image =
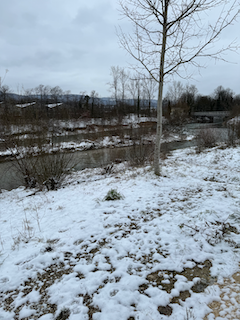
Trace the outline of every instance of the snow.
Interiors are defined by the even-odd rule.
[[[23,319],[27,317],[31,316],[36,313],[36,311],[32,309],[30,309],[25,306],[21,309],[21,310],[19,314],[19,319]]]
[[[145,144],[154,143],[155,141],[155,134],[149,134],[142,137],[141,141],[133,141],[130,136],[126,135],[122,138],[118,136],[106,136],[102,138],[99,138],[95,140],[89,140],[89,139],[78,142],[72,142],[74,141],[66,142],[61,142],[57,144],[50,148],[52,152],[61,151],[80,151],[93,150],[105,148],[110,148],[131,146],[135,143],[137,144],[141,143]],[[18,148],[13,148],[2,151],[0,151],[0,157],[13,156],[20,156],[20,157],[24,155],[26,151],[26,147],[16,147]],[[179,141],[184,141],[179,134],[174,134],[162,139],[162,143],[168,142]],[[188,135],[185,140],[188,141],[193,140],[195,136],[193,135]],[[42,146],[45,151],[49,150],[49,144],[47,144]],[[37,148],[33,148],[35,153],[37,154],[39,150]],[[24,137],[27,138],[27,135]]]
[[[233,118],[228,121],[227,124],[231,125],[238,124],[240,121],[240,116],[237,116]]]
[[[36,104],[36,102],[32,102],[30,103],[20,104],[16,104],[17,107],[22,108],[23,108]]]
[[[101,136],[106,134],[110,130],[117,130],[117,125],[119,132],[124,132],[124,128],[139,128],[142,123],[147,122],[156,122],[156,118],[144,117],[138,117],[134,114],[130,114],[129,116],[123,117],[121,124],[119,124],[118,120],[114,118],[110,120],[102,119],[96,119],[92,118],[87,120],[55,121],[53,124],[57,130],[54,134],[54,136],[63,136],[62,140],[65,140],[64,136],[72,135],[77,142],[72,141],[55,143],[53,147],[49,148],[49,143],[41,147],[48,152],[50,148],[52,152],[59,151],[83,151],[95,149],[121,147],[131,146],[135,143],[142,143],[147,144],[155,142],[155,134],[146,134],[139,138],[139,141],[133,141],[131,136],[126,134],[120,136],[114,135],[110,131],[109,136]],[[177,141],[188,141],[193,140],[195,136],[189,133],[187,129],[183,130],[178,128],[177,132],[169,132],[162,137],[162,143]],[[9,130],[9,134],[22,134],[18,137],[23,141],[31,136],[25,132],[32,131],[31,125],[19,126],[15,126],[13,124]],[[0,157],[10,157],[23,156],[26,151],[25,147],[18,146],[17,148],[13,148],[0,150]],[[89,130],[99,134],[92,140],[80,137],[83,134],[89,132]],[[49,140],[53,139],[51,132],[48,136]],[[39,150],[35,149],[35,153],[37,154]],[[163,122],[167,122],[165,118]],[[73,131],[69,131],[70,128]]]
[[[63,104],[64,103],[53,103],[45,105],[49,108],[54,108]]]
[[[32,190],[26,190],[22,187],[11,191],[3,191],[0,196],[0,319],[13,320],[15,313],[19,319],[32,319],[51,320],[65,308],[70,310],[69,320],[82,319],[89,319],[91,311],[93,320],[127,319],[131,317],[144,320],[156,319],[185,320],[190,313],[192,319],[201,320],[208,314],[208,319],[215,319],[209,304],[213,302],[228,301],[239,308],[238,300],[232,292],[225,290],[223,299],[221,295],[224,290],[221,286],[225,278],[229,278],[239,270],[240,254],[239,216],[240,179],[239,160],[240,148],[231,148],[223,150],[215,148],[196,155],[193,149],[177,150],[163,162],[161,177],[156,177],[150,167],[138,168],[126,168],[122,164],[114,166],[114,172],[109,175],[102,175],[102,169],[86,169],[71,176],[67,185],[58,191],[38,192],[34,195]],[[116,189],[124,196],[122,200],[110,201],[103,201],[109,189]],[[158,306],[171,306],[172,314],[168,316],[159,313]],[[206,281],[210,282],[199,292],[194,292],[193,287]],[[190,295],[185,299],[174,302],[186,290]],[[189,276],[186,270],[194,270],[194,268],[203,272]],[[228,303],[227,311],[220,317],[226,317],[226,313],[232,310]],[[210,260],[209,271],[205,262]],[[202,279],[205,271],[206,278]]]

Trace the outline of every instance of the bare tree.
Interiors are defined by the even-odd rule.
[[[179,81],[173,81],[173,83],[172,84],[168,86],[168,90],[165,97],[166,100],[168,105],[169,121],[170,119],[171,124],[176,125],[182,125],[186,119],[186,118],[190,116],[193,110],[196,99],[197,91],[198,91],[195,85],[191,85],[187,84],[185,86]]]
[[[94,114],[94,109],[95,105],[99,103],[99,94],[94,90],[92,90],[90,94],[91,102],[91,115],[93,118]]]
[[[10,116],[11,113],[9,109],[9,93],[11,92],[9,87],[6,85],[1,86],[0,84],[0,96],[1,106],[3,106],[3,110],[0,113],[1,115],[0,119],[1,121],[4,125],[4,127],[9,124]]]
[[[40,104],[41,108],[43,108],[47,102],[48,98],[50,94],[50,90],[51,90],[50,86],[45,86],[42,84],[41,84],[35,88],[35,94],[36,94]]]
[[[214,91],[215,105],[216,110],[229,110],[232,108],[233,104],[233,99],[234,93],[230,88],[224,89],[223,86],[219,85]]]
[[[41,108],[43,107],[44,99],[44,86],[45,85],[41,84],[35,88],[35,93],[40,103]]]
[[[119,86],[120,70],[119,66],[115,67],[116,66],[112,66],[110,75],[112,76],[112,81],[109,83],[108,83],[113,94],[113,96],[115,100],[116,105],[118,104],[119,90]]]
[[[196,100],[198,92],[198,90],[196,86],[195,85],[191,85],[187,84],[185,88],[184,98],[186,102],[189,107],[189,115],[191,115],[191,113],[193,110]]]
[[[166,76],[176,74],[184,77],[183,70],[188,74],[187,65],[191,65],[201,67],[198,57],[208,57],[225,60],[222,54],[227,50],[239,48],[234,43],[220,48],[212,45],[218,40],[222,31],[234,21],[239,13],[239,5],[237,0],[228,0],[224,1],[216,0],[120,0],[121,9],[123,16],[128,18],[132,24],[134,29],[133,34],[125,34],[120,28],[118,34],[120,43],[130,54],[135,59],[139,62],[142,70],[147,71],[158,84],[157,127],[154,162],[154,170],[157,175],[160,175],[160,167],[159,162],[162,131],[162,112],[163,86]],[[211,10],[215,11],[208,22],[206,13],[212,13]],[[215,20],[216,12],[220,12]]]
[[[125,98],[126,100],[127,83],[129,78],[129,74],[126,72],[124,68],[120,68],[119,73],[119,77],[120,89],[119,87],[120,95],[121,99],[124,104]]]
[[[183,93],[181,93],[181,94],[178,101],[176,102],[184,111],[186,116],[191,116],[192,111],[193,112],[197,97],[198,90],[196,86],[194,85],[187,84],[183,89]]]
[[[142,82],[140,77],[138,73],[135,74],[131,76],[130,75],[129,81],[128,90],[130,93],[132,97],[134,102],[134,106],[136,107],[136,111],[139,118],[140,110],[141,90]]]
[[[75,107],[76,109],[78,105],[79,107],[79,109],[83,109],[84,107],[84,99],[86,95],[86,92],[85,91],[81,91],[79,97],[79,99],[78,104],[76,100],[75,102]]]
[[[3,77],[4,78],[0,77],[0,90],[2,87],[7,74],[9,71],[7,68],[5,71],[5,73]]]
[[[110,74],[112,77],[112,81],[108,84],[110,87],[110,91],[112,91],[112,96],[114,97],[116,106],[116,112],[118,117],[125,113],[125,102],[127,87],[127,83],[129,76],[125,69],[118,66],[117,67],[113,66],[112,65]]]
[[[50,97],[50,93],[51,87],[48,85],[46,85],[43,89],[43,95],[45,103],[47,103],[48,102]]]
[[[179,81],[173,81],[173,83],[172,84],[168,86],[168,90],[166,94],[167,99],[173,104],[177,104],[182,96],[184,92],[184,88],[183,84]]]
[[[51,99],[55,106],[52,110],[53,111],[52,114],[59,120],[61,115],[60,108],[58,104],[61,103],[59,104],[63,103],[59,101],[62,101],[63,90],[58,86],[57,86],[50,88],[50,93]]]
[[[24,94],[26,101],[27,102],[31,102],[29,101],[33,99],[34,88],[33,90],[33,88],[29,88],[24,90]]]
[[[155,93],[157,88],[157,84],[154,80],[153,78],[146,78],[148,77],[144,78],[142,84],[143,88],[143,92],[146,99],[147,99],[148,105],[148,111],[150,117],[151,111],[151,103],[154,98]]]
[[[67,91],[63,92],[64,96],[65,96],[66,104],[69,105],[71,94],[71,90],[65,90]]]
[[[56,104],[61,100],[63,93],[62,89],[58,86],[56,86],[50,89],[50,94],[52,99],[55,104]]]
[[[8,95],[11,91],[10,90],[9,86],[5,85],[4,85],[0,87],[0,94],[1,100],[5,103],[6,103]]]

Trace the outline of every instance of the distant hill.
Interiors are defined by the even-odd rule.
[[[14,93],[7,93],[7,97],[12,100],[14,100],[17,102],[23,101],[26,102],[31,102],[37,99],[40,100],[41,96],[39,95],[21,95]],[[68,95],[62,95],[57,98],[58,102],[75,101],[83,100],[85,96],[78,94],[72,94]],[[107,105],[114,105],[116,104],[115,99],[114,99],[110,97],[103,97],[98,99],[100,102],[100,104]],[[125,99],[125,102],[130,105],[134,105],[134,100],[132,99]],[[152,107],[156,107],[157,105],[157,100],[153,99],[151,102]],[[54,98],[50,95],[48,95],[44,98],[50,101]],[[89,98],[89,103],[91,103],[91,98]],[[2,100],[0,96],[0,101]]]

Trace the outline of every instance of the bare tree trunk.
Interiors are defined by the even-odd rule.
[[[162,97],[163,83],[159,83],[158,97],[157,110],[157,123],[156,140],[155,144],[154,161],[154,172],[156,175],[160,175],[160,167],[159,163],[161,146],[162,128]]]
[[[218,39],[220,34],[223,30],[234,22],[239,14],[239,0],[231,0],[225,1],[210,0],[119,0],[123,16],[129,19],[133,26],[133,35],[124,33],[120,27],[118,34],[121,46],[140,64],[139,75],[147,71],[152,79],[158,83],[157,127],[154,161],[154,171],[158,176],[160,172],[159,160],[162,130],[162,99],[164,80],[167,76],[179,75],[183,78],[188,78],[189,74],[186,68],[188,64],[199,68],[204,65],[196,59],[199,57],[218,59],[225,61],[223,54],[229,50],[235,51],[239,49],[239,45],[233,42],[225,46],[216,47],[213,45]],[[216,17],[212,16],[207,22],[203,15],[206,12],[212,13],[215,8],[221,12]]]
[[[154,173],[159,176],[161,172],[159,163],[160,157],[161,142],[162,132],[162,109],[163,91],[164,71],[165,53],[166,49],[167,29],[167,20],[168,0],[165,0],[164,16],[163,31],[162,36],[163,34],[162,40],[160,64],[159,75],[158,97],[157,110],[157,123],[156,140],[155,144],[154,161]]]

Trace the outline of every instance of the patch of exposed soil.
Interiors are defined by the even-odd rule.
[[[236,272],[230,279],[225,279],[223,284],[219,284],[217,283],[215,284],[219,286],[221,292],[220,296],[221,300],[219,301],[215,301],[207,306],[213,310],[210,313],[204,317],[204,320],[208,320],[208,315],[212,314],[216,317],[214,318],[220,317],[226,319],[233,320],[240,319],[240,272]]]
[[[146,295],[145,291],[149,286],[150,283],[153,287],[158,287],[160,288],[168,293],[171,293],[171,291],[174,287],[174,285],[177,280],[176,276],[181,275],[185,277],[188,281],[192,281],[195,278],[200,278],[200,280],[192,286],[190,291],[187,290],[180,292],[179,296],[173,297],[170,303],[180,303],[180,301],[184,301],[191,296],[191,292],[199,293],[204,291],[206,287],[214,283],[216,279],[211,277],[210,270],[212,264],[208,259],[204,263],[200,263],[195,265],[195,267],[191,268],[187,268],[180,272],[172,271],[164,270],[166,271],[160,270],[149,274],[145,279],[149,281],[149,284],[143,284],[139,287],[139,292]],[[172,307],[169,305],[165,306],[159,306],[158,310],[162,314],[167,315],[171,315],[172,311]],[[168,281],[165,281],[167,277]]]

